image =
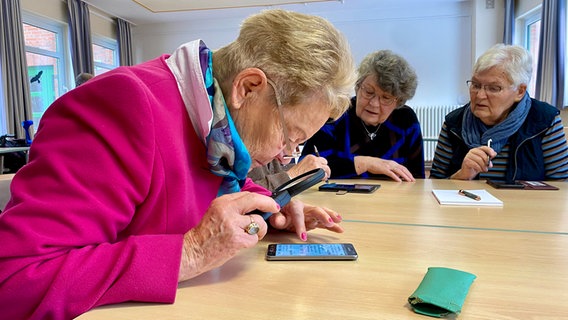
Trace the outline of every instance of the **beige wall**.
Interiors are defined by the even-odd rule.
[[[36,15],[48,18],[67,24],[67,5],[65,1],[61,0],[20,0],[22,10]],[[93,34],[108,38],[115,39],[117,38],[116,25],[109,15],[105,13],[92,8],[91,7],[90,12],[91,27]]]
[[[67,23],[66,3],[61,0],[20,0],[22,10],[30,12],[36,15],[45,17],[56,20],[63,23]]]

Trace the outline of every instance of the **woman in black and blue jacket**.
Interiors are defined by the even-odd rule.
[[[365,57],[358,69],[359,76],[356,85],[356,97],[352,97],[350,109],[335,122],[324,125],[314,136],[307,141],[302,152],[302,156],[315,153],[315,147],[319,151],[319,155],[326,158],[331,169],[331,178],[376,177],[390,178],[396,181],[413,181],[417,178],[424,178],[424,161],[423,140],[420,125],[415,112],[404,104],[415,95],[417,84],[417,74],[404,58],[388,50],[380,50]]]

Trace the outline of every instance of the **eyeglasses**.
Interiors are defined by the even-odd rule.
[[[390,97],[385,95],[379,96],[377,96],[376,92],[374,90],[367,87],[363,85],[362,84],[359,88],[361,95],[364,99],[371,100],[375,98],[376,97],[378,97],[380,104],[384,106],[390,106],[394,104],[397,100],[397,98],[395,97]]]
[[[285,159],[291,159],[300,157],[301,153],[298,146],[293,150],[291,146],[287,128],[282,111],[282,106],[281,102],[280,97],[276,89],[274,82],[267,78],[268,84],[272,87],[275,94],[275,97],[279,113],[284,137],[286,145],[286,152],[290,152],[290,154],[286,154],[282,157]]]
[[[502,92],[503,88],[502,86],[496,85],[483,85],[480,83],[471,80],[467,80],[466,83],[471,93],[477,93],[483,89],[484,89],[486,94],[489,95],[497,95]]]

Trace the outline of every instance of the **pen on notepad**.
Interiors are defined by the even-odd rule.
[[[458,192],[459,194],[467,197],[477,201],[480,201],[481,199],[479,196],[473,193],[463,190],[459,190]]]
[[[491,147],[492,138],[491,140],[490,138],[487,142],[487,146],[490,147]],[[491,159],[489,155],[488,158],[487,164],[489,167]]]
[[[314,151],[316,156],[319,157],[320,157],[319,150],[318,152],[317,146],[314,145]],[[329,179],[327,177],[325,183],[328,183]]]

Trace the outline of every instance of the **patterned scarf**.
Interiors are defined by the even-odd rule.
[[[508,138],[516,132],[524,122],[528,114],[531,105],[531,101],[527,92],[509,114],[502,122],[491,127],[485,125],[479,118],[475,117],[471,111],[469,103],[466,107],[463,117],[462,135],[466,144],[471,148],[475,148],[483,145],[487,145],[487,140],[492,139],[491,146],[498,154],[509,139]]]
[[[210,171],[216,175],[223,177],[223,181],[218,192],[218,196],[239,191],[244,183],[251,165],[251,159],[247,149],[240,137],[233,122],[224,99],[222,91],[213,75],[212,68],[212,53],[203,42],[197,40],[181,46],[167,59],[167,63],[178,83],[181,95],[185,103],[187,111],[196,132],[205,144]],[[205,90],[208,98],[202,99],[205,95]],[[196,85],[200,81],[201,87]]]
[[[251,163],[251,159],[247,149],[240,137],[237,131],[226,104],[220,87],[217,81],[213,78],[212,67],[212,54],[209,50],[208,55],[208,66],[204,73],[205,83],[213,111],[213,119],[210,133],[207,138],[207,157],[211,172],[224,178],[219,191],[218,195],[228,194],[232,193],[239,192],[246,179]]]

